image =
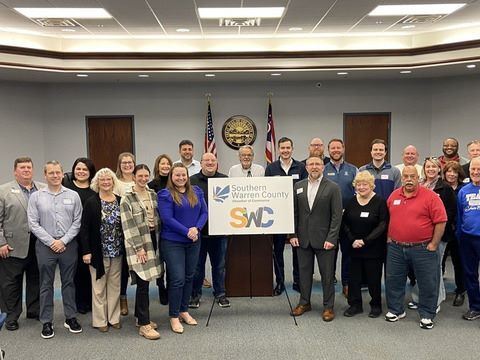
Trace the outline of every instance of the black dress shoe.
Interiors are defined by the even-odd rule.
[[[453,302],[453,306],[458,307],[462,306],[464,304],[465,298],[465,293],[459,293],[457,294],[456,294]]]
[[[284,284],[277,284],[273,291],[273,295],[276,296],[278,296],[282,294],[283,293],[285,289]]]
[[[372,318],[376,318],[380,316],[382,314],[382,310],[381,307],[372,307],[370,313],[369,312],[368,317]]]
[[[19,327],[18,321],[16,320],[10,320],[5,323],[5,325],[6,329],[10,331],[14,331],[18,329]]]
[[[358,314],[363,313],[363,309],[355,306],[350,306],[346,311],[345,309],[344,316],[348,317],[352,317]]]

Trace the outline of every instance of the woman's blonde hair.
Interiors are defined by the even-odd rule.
[[[191,185],[190,180],[188,176],[188,169],[181,163],[175,163],[170,170],[166,187],[170,192],[175,203],[180,206],[182,205],[182,192],[181,194],[173,183],[172,176],[174,169],[179,168],[185,168],[187,175],[187,181],[185,185],[185,194],[187,199],[189,203],[192,208],[197,204],[199,200]]]
[[[370,172],[366,171],[365,171],[358,172],[353,181],[353,185],[354,187],[360,182],[366,182],[373,190],[375,186],[375,179],[373,175]]]
[[[99,170],[98,170],[92,180],[90,186],[91,189],[98,193],[99,191],[99,178],[103,176],[110,176],[112,179],[113,185],[112,190],[117,187],[118,181],[118,179],[116,175],[111,169],[107,168],[103,168]]]

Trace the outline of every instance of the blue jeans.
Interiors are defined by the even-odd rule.
[[[460,251],[463,262],[466,288],[468,296],[470,310],[480,311],[480,295],[479,274],[480,252],[480,236],[475,236],[462,233],[459,240]]]
[[[193,280],[195,273],[199,255],[200,247],[200,240],[189,243],[184,243],[162,239],[160,243],[162,254],[167,265],[168,273],[167,281],[168,285],[169,316],[173,318],[179,317],[179,313],[188,311],[188,304],[192,290]]]
[[[206,237],[202,237],[201,242],[199,258],[193,282],[192,297],[202,296],[202,291],[203,281],[205,277],[205,265],[208,252],[210,259],[212,275],[213,295],[217,298],[225,295],[225,260],[227,248],[227,237],[223,236],[211,236]]]
[[[437,251],[430,251],[426,248],[427,244],[409,247],[404,247],[394,243],[387,243],[387,249],[386,272],[386,298],[388,310],[396,315],[403,314],[405,307],[405,289],[407,277],[409,269],[413,269],[418,284],[419,292],[418,312],[421,318],[434,319],[436,312],[439,288],[439,256]]]

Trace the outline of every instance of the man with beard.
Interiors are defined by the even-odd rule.
[[[180,159],[174,162],[177,163],[183,163],[188,171],[188,175],[191,176],[196,174],[201,171],[201,167],[200,162],[193,158],[194,149],[193,142],[189,140],[182,140],[179,144],[179,149]]]
[[[439,156],[438,159],[440,162],[443,169],[446,163],[450,161],[454,161],[458,162],[462,165],[467,163],[466,159],[462,158],[458,153],[459,144],[457,139],[453,138],[454,137],[449,137],[444,140],[442,149],[443,155]]]
[[[239,156],[240,164],[233,165],[229,170],[228,177],[263,177],[265,173],[265,169],[260,165],[253,163],[254,155],[254,151],[252,145],[244,145],[239,148],[238,152]]]
[[[319,157],[323,160],[324,164],[327,164],[330,160],[328,157],[324,156],[324,144],[323,140],[317,137],[312,139],[311,140],[309,144],[309,157],[310,157],[314,156]],[[301,162],[305,165],[306,165],[306,160],[308,159],[306,159]]]
[[[322,160],[318,157],[308,157],[307,164],[308,178],[298,182],[294,187],[294,205],[295,233],[290,238],[291,246],[297,249],[300,274],[300,298],[297,305],[290,315],[299,316],[306,312],[311,310],[312,273],[314,268],[314,261],[316,257],[321,276],[323,291],[323,310],[322,317],[324,321],[332,321],[335,315],[333,310],[335,293],[334,286],[334,260],[335,256],[334,249],[337,245],[342,215],[341,194],[338,185],[323,176],[324,165]]]
[[[357,167],[345,161],[344,160],[345,147],[344,146],[343,140],[334,138],[328,142],[328,150],[330,158],[328,163],[325,164],[325,168],[323,174],[326,178],[334,182],[340,187],[342,198],[342,207],[343,209],[355,194],[355,190],[353,186],[353,181],[358,171]],[[351,245],[347,239],[340,236],[340,245],[342,253],[342,265],[341,274],[343,293],[347,298],[348,295],[348,279],[350,259],[350,249]],[[337,246],[335,259],[335,261],[338,255],[338,248]]]
[[[444,232],[447,220],[447,214],[442,201],[436,193],[420,185],[418,174],[414,166],[406,166],[402,173],[402,187],[394,191],[387,200],[387,205],[390,215],[387,243],[386,276],[386,297],[388,312],[385,316],[386,321],[395,322],[405,317],[405,285],[408,271],[412,269],[416,276],[419,292],[418,312],[420,316],[420,328],[425,329],[433,329],[433,320],[436,314],[439,286],[439,256],[437,248]]]

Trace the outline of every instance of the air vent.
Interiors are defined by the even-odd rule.
[[[73,19],[63,18],[32,18],[33,21],[39,25],[43,27],[78,27],[78,25]]]
[[[446,16],[447,15],[412,15],[405,18],[405,19],[401,21],[401,24],[426,24],[433,23],[437,21]]]
[[[219,26],[224,27],[256,27],[260,26],[261,19],[259,18],[232,18],[230,19],[223,18],[219,19]]]

